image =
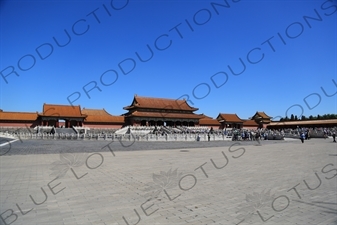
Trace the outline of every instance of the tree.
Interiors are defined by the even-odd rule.
[[[307,120],[307,118],[303,115],[302,114],[301,120]]]
[[[292,113],[291,116],[290,120],[293,121],[294,121],[294,115]]]
[[[297,121],[298,121],[298,119],[297,115],[295,115],[294,120]]]

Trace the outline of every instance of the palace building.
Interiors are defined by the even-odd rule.
[[[52,104],[44,104],[43,107],[43,112],[38,114],[38,116],[37,120],[39,121],[39,125],[44,126],[50,126],[59,127],[61,126],[60,121],[64,127],[66,128],[70,128],[73,126],[82,126],[86,117],[86,115],[82,114],[80,106],[57,105]]]
[[[33,127],[38,126],[39,124],[37,120],[38,116],[38,112],[4,112],[4,111],[0,109],[0,127],[26,127],[24,126]]]
[[[288,128],[295,129],[301,127],[331,127],[329,128],[337,127],[337,119],[329,119],[327,120],[314,120],[294,121],[273,121],[269,124],[267,126],[268,129],[283,129]]]
[[[257,111],[250,119],[242,119],[236,114],[219,113],[215,119],[206,115],[194,113],[199,109],[189,105],[185,99],[179,100],[163,98],[145,97],[134,95],[133,99],[130,105],[123,107],[127,112],[122,115],[111,115],[104,109],[89,109],[85,108],[81,109],[79,105],[75,106],[67,105],[48,104],[44,103],[42,108],[42,112],[6,112],[0,109],[0,127],[26,127],[33,128],[37,126],[52,126],[56,128],[64,127],[65,128],[79,127],[94,128],[109,128],[118,129],[128,125],[135,126],[169,126],[173,127],[184,126],[199,126],[217,129],[240,128],[247,129],[268,128],[272,129],[295,128],[298,126],[311,127],[333,127],[337,126],[337,120],[286,121],[282,122],[271,121],[272,118],[262,111]]]
[[[221,129],[231,128],[235,128],[239,129],[243,127],[243,123],[244,121],[240,119],[237,115],[238,114],[229,114],[219,113],[219,116],[218,114],[217,119],[221,125],[220,128]]]
[[[199,125],[199,120],[203,117],[193,112],[199,109],[189,106],[186,100],[179,100],[160,98],[142,97],[135,95],[133,100],[131,104],[123,108],[124,109],[130,111],[124,114],[125,120],[125,125],[129,125],[154,126],[166,125],[167,126],[192,126]]]
[[[264,112],[257,112],[252,116],[252,120],[253,120],[257,123],[259,128],[265,128],[271,121],[272,117],[270,117]]]
[[[50,104],[44,104],[43,108],[41,113],[19,112],[5,112],[2,110],[0,110],[0,127],[27,127],[32,128],[38,126],[49,126],[70,128],[74,126],[76,127],[80,127],[84,126],[90,128],[121,128],[124,124],[124,116],[113,116],[108,113],[103,109],[83,109],[79,106],[62,105]]]

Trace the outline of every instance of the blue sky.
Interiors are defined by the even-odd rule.
[[[218,0],[208,1],[136,1],[132,0],[92,1],[12,1],[1,1],[0,52],[0,89],[1,95],[0,108],[5,111],[42,111],[42,103],[79,105],[86,108],[105,108],[110,114],[119,115],[126,112],[123,107],[131,104],[134,95],[177,99],[183,96],[188,99],[191,106],[199,108],[196,112],[215,117],[220,113],[236,113],[243,119],[250,117],[257,111],[264,111],[272,117],[291,115],[312,115],[332,113],[337,114],[337,6],[336,0],[326,1],[247,1]],[[65,29],[71,39],[66,36]]]

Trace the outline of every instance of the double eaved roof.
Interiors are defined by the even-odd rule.
[[[185,113],[163,112],[151,112],[137,111],[137,110],[128,114],[127,117],[135,116],[136,117],[161,118],[181,119],[200,119],[201,117],[202,116],[192,113]]]
[[[193,111],[191,112],[198,110],[198,108],[191,107],[187,102],[185,99],[181,100],[168,99],[164,98],[143,97],[135,95],[133,101],[130,106],[127,106],[122,109],[129,110],[140,108],[147,109],[161,109],[174,110]]]

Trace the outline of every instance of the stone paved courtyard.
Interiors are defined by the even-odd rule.
[[[101,225],[120,224],[231,224],[299,224],[303,225],[312,224],[337,224],[337,145],[328,139],[312,139],[303,144],[298,140],[276,141],[262,141],[260,146],[257,142],[199,142],[157,143],[139,142],[111,143],[104,141],[84,141],[24,140],[11,143],[11,150],[0,157],[1,192],[0,196],[1,212],[1,224],[72,224],[97,224]],[[2,146],[2,152],[6,151],[6,146]]]

